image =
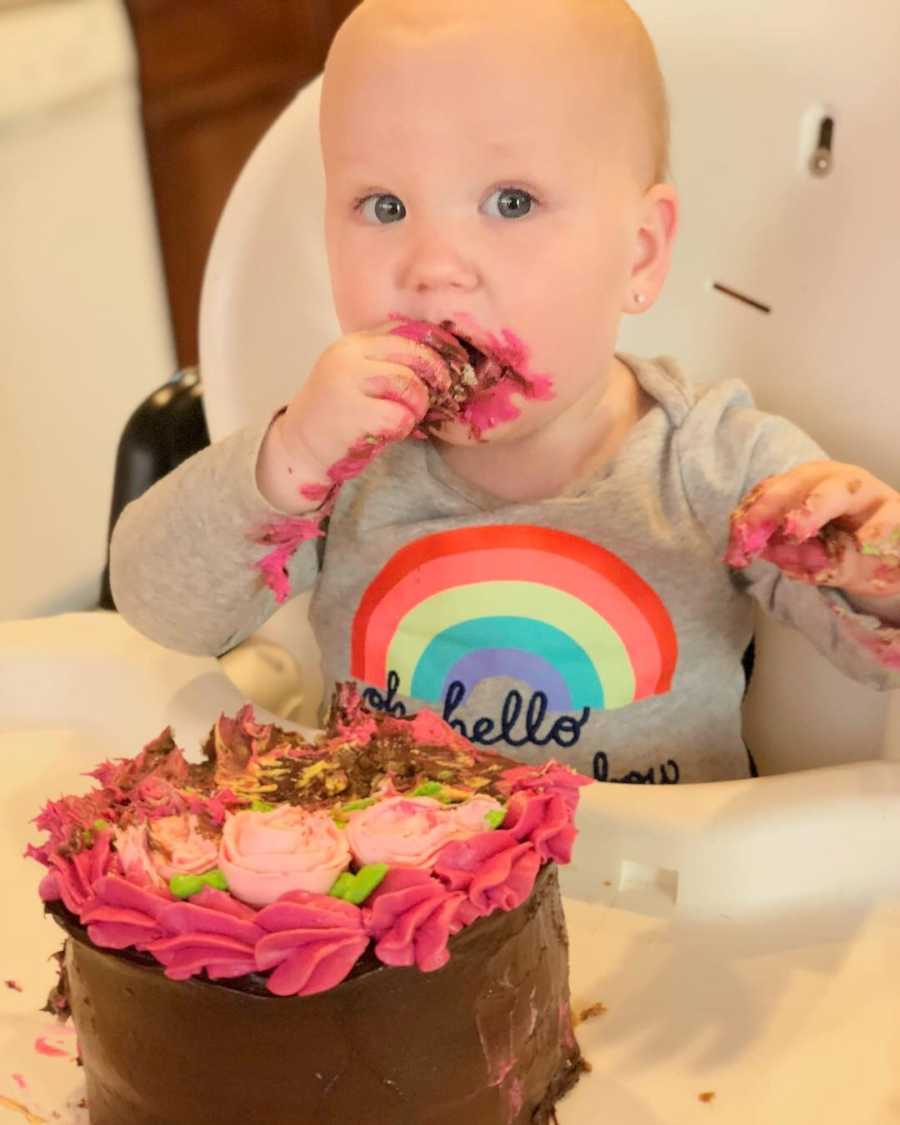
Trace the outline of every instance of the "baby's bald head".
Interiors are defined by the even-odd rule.
[[[502,6],[496,7],[481,0],[363,0],[341,27],[329,53],[323,99],[323,123],[326,118],[329,87],[340,86],[342,78],[352,82],[352,70],[361,53],[369,53],[379,42],[411,48],[428,45],[441,38],[470,34],[492,42],[492,51],[530,58],[543,70],[555,60],[570,80],[574,72],[581,76],[585,99],[602,92],[605,99],[617,98],[627,119],[637,173],[646,186],[666,180],[669,174],[670,125],[667,95],[655,48],[642,21],[625,0],[532,0],[518,6],[519,20]]]

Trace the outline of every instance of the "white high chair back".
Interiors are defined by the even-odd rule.
[[[900,8],[885,0],[846,10],[824,9],[812,0],[724,8],[713,0],[672,7],[668,0],[635,2],[657,43],[672,100],[675,177],[684,199],[683,225],[667,290],[650,314],[624,324],[620,349],[649,355],[674,354],[700,379],[740,376],[750,384],[762,408],[786,414],[805,427],[838,459],[861,462],[886,479],[899,477],[894,423],[900,408],[900,381],[892,377],[890,345],[894,292],[885,246],[900,242],[900,223],[892,193],[900,177],[900,90],[891,45],[900,41]],[[332,304],[321,221],[324,198],[317,121],[319,79],[301,91],[253,153],[226,206],[208,262],[200,318],[200,350],[208,423],[213,438],[268,415],[289,397],[321,351],[339,332]],[[747,738],[765,773],[880,757],[886,751],[888,700],[847,680],[818,655],[804,638],[761,619],[757,668],[747,708]],[[281,609],[263,631],[299,657],[310,699],[319,692],[318,658],[306,618],[306,597]],[[819,178],[809,168],[828,115],[835,120],[831,171]],[[713,287],[718,283],[771,308],[768,314]],[[896,705],[892,746],[900,747],[900,706]]]

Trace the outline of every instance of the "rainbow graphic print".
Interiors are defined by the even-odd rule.
[[[351,673],[357,679],[383,689],[391,672],[401,694],[429,703],[443,701],[454,681],[464,685],[467,695],[480,681],[497,676],[512,677],[545,696],[549,710],[566,713],[581,708],[611,710],[669,690],[677,659],[677,639],[668,613],[655,591],[618,557],[586,539],[565,532],[527,525],[493,525],[432,534],[407,545],[393,556],[367,588],[357,610],[352,629]]]

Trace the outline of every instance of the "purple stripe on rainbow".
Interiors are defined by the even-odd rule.
[[[547,695],[549,708],[553,711],[564,712],[571,710],[571,695],[563,677],[552,664],[537,655],[516,649],[488,648],[471,652],[460,658],[448,672],[443,689],[444,697],[452,681],[459,681],[465,686],[467,695],[481,680],[496,676],[509,676],[525,682],[535,691],[542,691]]]

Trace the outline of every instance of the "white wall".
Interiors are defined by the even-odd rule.
[[[893,0],[829,5],[817,0],[767,0],[763,3],[708,1],[632,0],[656,41],[672,99],[674,170],[683,201],[683,222],[672,273],[662,298],[652,311],[625,324],[620,346],[640,353],[677,355],[699,379],[739,376],[749,383],[761,407],[788,416],[809,431],[835,459],[862,464],[900,488],[900,354],[897,349],[900,151],[900,6]],[[747,710],[747,737],[765,764],[785,769],[879,755],[889,700],[846,680],[796,634],[763,621],[760,627],[760,665]],[[827,106],[836,118],[833,174],[818,180],[807,171],[814,138],[809,126]],[[769,317],[711,290],[717,280],[773,306]]]
[[[113,0],[54,0],[0,8],[0,520],[0,620],[89,607],[96,602],[103,565],[115,450],[123,425],[139,402],[174,371],[174,361],[137,106],[134,53],[124,12]]]

